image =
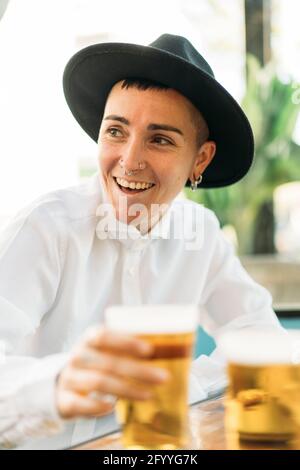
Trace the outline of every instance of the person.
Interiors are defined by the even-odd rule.
[[[58,432],[66,422],[84,417],[102,416],[113,411],[115,397],[146,400],[151,394],[149,385],[161,383],[168,379],[166,371],[142,363],[139,359],[151,357],[151,346],[139,339],[107,330],[103,325],[104,311],[109,305],[174,304],[197,304],[199,311],[199,323],[217,340],[222,332],[232,329],[258,327],[281,328],[273,311],[271,295],[250,278],[223,235],[216,217],[211,211],[193,202],[176,197],[186,184],[194,189],[226,186],[240,180],[250,168],[253,156],[253,136],[248,120],[237,103],[215,78],[209,64],[185,37],[165,34],[148,46],[121,43],[95,44],[77,52],[69,61],[64,71],[64,93],[71,111],[82,128],[98,145],[98,173],[81,185],[52,192],[43,196],[18,213],[2,232],[0,247],[0,287],[2,364],[0,370],[0,439],[2,447],[14,447],[34,437]],[[194,361],[191,374],[191,395],[205,397],[209,390],[224,383],[224,363],[218,349],[209,357],[202,355]],[[128,381],[134,377],[140,387],[133,388]]]

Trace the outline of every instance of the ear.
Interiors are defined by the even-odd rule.
[[[205,170],[211,162],[215,155],[216,151],[216,143],[213,141],[207,141],[202,144],[198,151],[189,177],[191,181],[195,181],[199,176],[203,174]]]

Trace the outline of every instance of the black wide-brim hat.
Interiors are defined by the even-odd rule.
[[[206,121],[209,129],[209,139],[215,141],[217,145],[216,155],[203,174],[203,179],[200,187],[210,188],[227,186],[238,181],[247,173],[253,160],[254,144],[252,131],[248,120],[241,108],[234,99],[214,77],[213,71],[205,60],[186,38],[179,36],[164,34],[148,46],[122,43],[101,43],[86,47],[75,54],[66,65],[63,78],[64,94],[69,107],[76,120],[88,135],[97,143],[100,127],[107,97],[114,84],[125,78],[141,78],[161,83],[176,90],[189,99],[202,114]],[[190,186],[190,180],[185,185]]]

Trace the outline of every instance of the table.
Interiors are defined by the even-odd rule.
[[[190,438],[189,449],[206,450],[293,450],[300,449],[300,435],[294,440],[287,443],[253,443],[244,441],[240,441],[238,435],[233,432],[226,432],[224,423],[225,421],[225,399],[224,396],[210,399],[191,406],[189,415],[190,429]],[[118,450],[122,449],[120,438],[120,433],[116,432],[90,441],[74,448],[74,450]]]

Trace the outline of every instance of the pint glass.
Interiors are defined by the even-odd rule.
[[[163,384],[151,386],[153,398],[145,401],[119,399],[116,406],[117,417],[122,427],[122,438],[123,446],[128,449],[169,449],[184,448],[187,444],[188,392],[189,372],[197,322],[197,307],[188,305],[144,305],[140,306],[118,306],[110,307],[106,312],[106,326],[112,330],[136,336],[154,344],[154,352],[150,360],[148,359],[144,362],[168,370],[170,374],[168,381]],[[134,381],[131,386],[135,386]]]
[[[226,423],[228,432],[236,431],[241,439],[253,441],[288,441],[299,433],[300,421],[300,332],[271,331],[244,331],[229,333],[220,339],[220,347],[228,360],[229,387],[226,406]]]

